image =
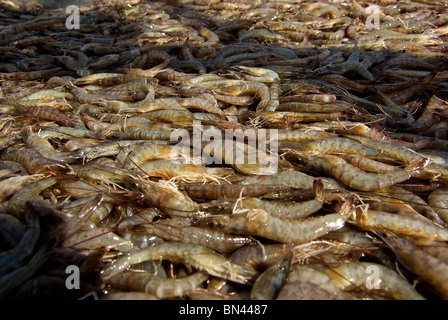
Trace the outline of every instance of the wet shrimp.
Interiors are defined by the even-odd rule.
[[[408,269],[418,276],[423,281],[431,285],[431,288],[441,295],[445,300],[448,296],[448,283],[446,277],[448,270],[448,265],[440,260],[428,254],[424,251],[416,246],[411,242],[389,231],[380,228],[376,232],[393,251],[397,255],[399,262],[403,264]]]
[[[300,162],[304,163],[309,168],[332,176],[339,180],[350,188],[362,191],[371,191],[381,189],[407,180],[413,176],[411,174],[426,164],[420,161],[417,163],[409,166],[405,169],[398,169],[392,172],[380,173],[374,173],[366,172],[348,163],[343,159],[336,156],[328,155],[318,156],[301,157]]]
[[[417,217],[406,216],[392,213],[373,210],[370,210],[366,208],[359,208],[354,212],[351,222],[358,227],[368,230],[373,230],[374,228],[381,227],[386,228],[394,232],[405,235],[432,240],[443,241],[447,241],[448,237],[448,230],[430,221],[427,221]]]
[[[196,272],[182,278],[166,278],[146,272],[126,271],[112,278],[107,282],[115,288],[130,291],[144,292],[160,299],[166,299],[184,296],[200,285],[210,277],[206,272]]]
[[[192,217],[200,215],[198,211],[199,207],[197,203],[192,200],[189,196],[179,191],[176,186],[170,185],[166,183],[149,181],[129,177],[126,182],[132,189],[136,189],[143,194],[144,200],[148,205],[155,206],[161,209],[162,212],[172,217]]]
[[[193,243],[198,244],[224,254],[230,253],[243,246],[252,244],[254,242],[247,237],[243,236],[229,234],[216,229],[203,227],[187,226],[182,225],[183,221],[182,220],[179,226],[176,222],[180,219],[166,219],[161,221],[156,222],[149,226],[149,227],[155,235],[169,241],[174,241],[186,243]]]
[[[349,197],[343,204],[339,212],[322,216],[304,219],[305,220],[294,220],[283,218],[272,217],[266,211],[253,209],[246,214],[244,227],[249,235],[257,236],[284,243],[302,243],[310,241],[342,227],[343,227],[346,221],[353,214],[353,197]]]
[[[258,273],[251,268],[242,266],[232,263],[222,255],[200,245],[174,242],[165,242],[141,250],[115,260],[104,269],[101,276],[104,282],[110,279],[114,276],[124,271],[133,265],[144,261],[166,259],[176,262],[181,262],[191,266],[200,271],[204,271],[211,275],[240,283],[246,283],[254,278]]]
[[[396,272],[384,266],[370,262],[349,262],[335,266],[328,267],[321,265],[313,265],[312,267],[328,276],[335,285],[340,289],[346,291],[366,290],[366,285],[372,284],[372,289],[369,289],[369,293],[389,296],[395,299],[404,300],[424,300],[425,298],[415,290],[415,289],[409,282]],[[371,280],[367,279],[371,273],[368,268],[372,268],[373,267],[377,268],[381,280],[381,284],[377,290]]]
[[[293,256],[292,252],[288,252],[284,257],[282,257],[278,263],[272,266],[267,269],[257,277],[252,287],[250,297],[251,300],[270,300],[274,299],[284,284],[290,270],[291,262]]]

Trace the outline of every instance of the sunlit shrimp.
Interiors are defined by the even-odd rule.
[[[198,109],[209,113],[216,114],[223,118],[225,115],[223,111],[218,107],[217,108],[217,103],[213,95],[209,94],[203,94],[193,98],[180,98],[176,101],[183,107],[190,109],[190,108],[194,109]]]
[[[448,295],[448,283],[447,279],[448,265],[440,260],[432,256],[405,239],[389,231],[380,228],[376,233],[394,252],[397,256],[399,261],[408,269],[415,274],[418,275],[421,280],[430,284],[432,289],[439,293],[443,299],[447,299]]]
[[[242,266],[232,263],[222,255],[200,245],[174,242],[165,242],[141,250],[115,260],[102,271],[102,280],[106,281],[133,265],[144,261],[153,260],[170,260],[174,262],[181,262],[191,266],[200,271],[204,271],[211,275],[240,283],[245,283],[253,279],[258,273],[251,268]]]
[[[192,164],[181,163],[179,164],[166,160],[155,160],[146,162],[139,165],[139,169],[143,172],[144,175],[159,177],[168,180],[186,182],[192,183],[193,182],[201,182],[225,180],[225,178],[234,174],[234,170],[230,168],[208,167]]]
[[[246,215],[245,222],[245,226],[247,233],[254,236],[258,236],[283,243],[302,243],[310,241],[337,229],[343,227],[346,221],[353,214],[353,197],[349,197],[342,205],[339,212],[322,216],[299,220],[295,220],[270,216],[266,211],[253,209]]]
[[[364,156],[353,154],[341,154],[339,156],[354,166],[362,170],[371,172],[382,173],[395,171],[398,168],[395,166],[370,159]]]
[[[354,212],[351,222],[357,226],[368,230],[372,230],[377,227],[381,227],[403,235],[407,235],[415,237],[441,241],[447,241],[448,237],[448,230],[445,228],[428,221],[419,218],[379,211],[366,209],[367,208],[359,208]]]
[[[410,191],[400,187],[396,186],[392,186],[387,189],[387,193],[390,197],[398,199],[410,204],[415,210],[424,216],[430,219],[436,223],[442,226],[447,226],[446,221],[444,222],[443,218],[439,214],[429,203],[429,196],[428,199],[428,203],[416,194]],[[437,190],[443,190],[442,188]]]
[[[182,297],[193,290],[210,277],[206,272],[197,272],[181,278],[166,278],[146,272],[126,271],[110,279],[107,283],[115,288],[130,291],[144,292],[155,296],[160,299],[165,299],[178,297]]]
[[[279,75],[274,71],[269,69],[263,68],[252,67],[240,66],[236,66],[232,68],[245,73],[242,75],[245,80],[250,81],[262,82],[267,83],[271,83],[275,82],[279,79]]]
[[[299,219],[304,218],[320,210],[325,200],[324,195],[324,186],[322,180],[318,179],[314,181],[314,187],[315,199],[307,201],[301,202],[266,200],[262,200],[258,198],[243,198],[241,201],[241,207],[245,209],[261,209],[267,212],[273,217],[293,219]],[[236,207],[240,199],[234,204],[232,203],[232,207]]]
[[[125,168],[132,170],[138,169],[138,166],[143,163],[152,160],[173,160],[178,155],[172,154],[173,146],[164,145],[155,143],[146,142],[135,147],[126,157],[124,161],[119,163]]]
[[[250,297],[251,300],[270,300],[274,299],[284,284],[289,273],[291,264],[291,260],[293,256],[292,252],[288,252],[285,256],[281,258],[277,264],[275,264],[267,269],[257,277],[252,287]]]
[[[236,96],[248,94],[252,94],[261,100],[257,106],[257,111],[263,111],[270,99],[270,92],[269,87],[262,83],[254,82],[250,82],[245,84],[226,87],[215,90],[216,93],[223,94],[227,94],[232,96]]]
[[[311,156],[306,158],[303,163],[310,169],[327,174],[336,178],[349,187],[357,190],[366,191],[378,190],[407,180],[412,176],[412,171],[417,171],[423,165],[420,161],[416,164],[411,165],[404,169],[398,169],[392,172],[380,173],[374,173],[366,172],[348,163],[344,160],[336,156],[328,155],[324,155],[322,156]]]
[[[371,157],[379,157],[382,155],[379,152],[370,148],[366,147],[359,143],[354,144],[352,140],[344,138],[336,137],[331,137],[313,141],[301,143],[292,147],[294,150],[302,154],[306,154],[313,155],[335,153],[350,154],[354,154],[366,156]]]

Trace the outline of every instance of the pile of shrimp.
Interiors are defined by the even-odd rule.
[[[43,1],[0,2],[0,224],[0,298],[16,300],[34,298],[83,299],[178,299],[267,300],[448,299],[448,75],[446,58],[448,39],[448,2],[432,0],[394,1],[208,0],[157,1],[111,0],[81,5],[79,28],[71,28],[76,12],[47,8]],[[78,290],[70,290],[69,284],[78,285]],[[254,154],[259,162],[249,162]]]

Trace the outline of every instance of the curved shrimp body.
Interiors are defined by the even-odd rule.
[[[221,88],[215,91],[216,93],[221,94],[227,94],[233,96],[243,95],[250,94],[254,95],[261,100],[257,106],[257,111],[263,111],[268,104],[270,100],[270,90],[268,86],[262,83],[256,82],[250,82],[248,83],[243,83],[243,84],[226,87]]]
[[[240,283],[246,283],[254,278],[258,273],[251,268],[238,265],[231,262],[228,259],[212,250],[202,246],[194,244],[174,242],[165,242],[138,251],[117,259],[104,269],[102,273],[102,279],[106,281],[135,264],[145,261],[154,260],[169,260],[175,262],[181,262],[191,266],[200,271],[204,271],[211,275]]]
[[[343,227],[346,221],[353,212],[353,197],[349,197],[341,207],[340,212],[301,220],[296,220],[273,217],[263,210],[252,210],[246,214],[245,225],[248,234],[265,238],[283,243],[304,243],[315,239],[335,230]]]
[[[31,183],[15,193],[8,202],[7,211],[15,216],[20,218],[26,213],[27,203],[28,201],[32,201],[33,204],[41,206],[45,208],[50,208],[50,203],[38,195],[48,188],[54,186],[57,182],[56,177],[51,177],[44,179]]]
[[[248,209],[261,209],[267,212],[274,217],[293,219],[297,219],[304,218],[320,210],[325,200],[324,195],[324,187],[321,180],[316,180],[314,185],[315,199],[302,202],[293,202],[269,200],[262,200],[258,198],[244,198],[241,202],[241,207]],[[239,200],[231,202],[232,208],[236,206]]]
[[[64,173],[70,171],[70,167],[69,165],[59,161],[45,158],[37,151],[33,149],[26,149],[12,152],[5,154],[3,159],[20,163],[24,167],[28,173],[33,174],[41,174],[47,172],[53,172]]]
[[[338,266],[330,267],[315,265],[311,266],[315,269],[327,275],[337,287],[345,291],[352,291],[357,289],[370,290],[370,292],[388,296],[400,300],[424,300],[424,297],[417,292],[409,282],[396,272],[384,266],[369,262],[348,262]],[[378,279],[382,281],[379,284],[379,289],[375,289],[375,285],[370,278],[372,274],[371,267],[378,271]],[[366,289],[368,284],[372,284],[372,289]]]
[[[162,212],[172,217],[193,217],[199,215],[198,211],[199,207],[197,203],[192,200],[185,194],[179,191],[175,187],[169,186],[160,182],[156,182],[140,180],[129,178],[127,183],[132,187],[143,193],[144,201],[149,205],[160,208]]]
[[[133,244],[129,241],[119,236],[108,228],[100,227],[92,229],[78,231],[70,236],[62,242],[62,247],[68,247],[79,250],[94,250],[102,248],[113,249],[111,248],[118,250],[122,252],[129,252],[133,250]]]
[[[444,167],[447,165],[447,160],[441,157],[434,156],[426,154],[424,155],[417,153],[416,152],[390,142],[382,141],[377,141],[364,137],[347,135],[348,138],[355,140],[359,142],[367,147],[374,149],[378,151],[384,155],[401,161],[407,164],[412,164],[425,159],[429,159],[431,162],[423,169],[426,171],[441,175],[446,179],[448,176],[448,169]]]
[[[77,151],[65,153],[56,152],[53,146],[45,139],[41,137],[37,134],[32,132],[30,128],[25,128],[27,129],[22,130],[22,136],[24,141],[27,145],[40,153],[44,157],[48,159],[69,163],[72,163],[76,161],[80,158],[81,154]]]
[[[428,203],[431,207],[437,214],[437,215],[447,223],[448,223],[448,188],[439,188],[433,191],[432,191],[428,197]]]
[[[385,212],[373,210],[358,209],[353,216],[353,223],[360,227],[368,230],[372,230],[378,227],[382,227],[397,233],[405,235],[433,240],[444,241],[448,241],[448,229],[439,226],[429,221],[414,217],[406,216]]]
[[[14,176],[4,180],[0,181],[0,202],[6,200],[24,187],[28,184],[34,182],[43,178],[43,175],[27,175],[25,176]]]
[[[206,272],[197,272],[182,278],[166,278],[146,272],[140,272],[126,271],[110,279],[111,280],[107,282],[114,287],[122,290],[131,291],[144,292],[155,296],[160,299],[165,299],[178,297],[182,297],[192,291],[210,277]]]
[[[329,175],[339,180],[350,188],[362,191],[372,191],[388,187],[407,180],[412,176],[412,173],[406,170],[398,169],[394,171],[385,173],[372,173],[364,171],[348,163],[344,160],[336,156],[328,155],[324,155],[322,156],[311,156],[302,158],[309,168]]]
[[[377,233],[383,240],[394,252],[397,256],[399,261],[407,268],[421,279],[431,285],[432,289],[439,293],[443,299],[448,299],[448,265],[437,258],[432,256],[408,241],[391,232],[381,229]]]
[[[334,284],[328,276],[323,273],[316,270],[309,266],[295,264],[287,277],[285,284],[277,296],[277,300],[304,300],[315,299],[319,300],[327,298],[333,300],[349,300],[353,299],[351,296],[340,289]],[[313,288],[312,293],[302,289],[309,287]]]
[[[161,160],[159,159],[167,160],[171,160],[175,159],[175,155],[172,154],[173,147],[171,146],[153,143],[146,142],[137,146],[130,152],[122,163],[121,163],[125,169],[134,170],[140,165],[145,162],[152,160]]]

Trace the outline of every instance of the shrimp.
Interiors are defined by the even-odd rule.
[[[269,69],[263,68],[251,67],[241,66],[237,66],[233,68],[244,73],[243,76],[244,80],[248,81],[252,81],[268,83],[274,83],[279,80],[279,75],[274,71]]]
[[[133,189],[137,189],[138,191],[143,193],[144,200],[148,205],[160,208],[162,212],[172,217],[193,217],[200,214],[198,211],[199,207],[197,203],[190,199],[188,195],[180,192],[177,188],[161,182],[157,182],[147,181],[140,179],[127,178],[127,182]]]
[[[270,100],[270,92],[269,87],[262,83],[256,82],[250,82],[244,84],[225,87],[215,90],[215,93],[222,94],[227,94],[232,96],[236,96],[248,94],[252,94],[261,100],[257,106],[257,111],[263,111],[267,105]]]
[[[281,289],[276,298],[278,300],[313,300],[315,299],[320,300],[324,299],[339,300],[353,300],[351,296],[340,289],[334,284],[328,276],[323,273],[313,269],[312,267],[296,264],[290,269],[292,269],[288,276],[284,285]],[[309,287],[309,291],[305,289]]]
[[[440,260],[428,254],[410,242],[392,232],[380,228],[376,233],[393,251],[397,255],[399,262],[425,282],[431,285],[431,288],[437,292],[444,299],[448,299],[448,283],[447,279],[448,269],[448,265]]]
[[[109,280],[108,283],[114,287],[122,290],[144,292],[154,296],[159,299],[166,299],[170,298],[181,297],[189,293],[210,277],[206,272],[197,272],[182,278],[172,279],[174,278],[165,278],[146,272],[141,272],[125,271]]]
[[[39,206],[43,208],[47,208],[50,212],[52,209],[50,203],[42,198],[39,194],[45,190],[53,186],[57,183],[56,177],[51,177],[39,180],[28,185],[14,194],[9,201],[7,207],[7,211],[15,216],[20,218],[26,213],[27,207],[27,202],[32,200],[34,207]]]
[[[101,277],[103,281],[107,281],[119,273],[124,271],[133,265],[144,261],[155,260],[170,260],[174,262],[181,262],[191,266],[200,271],[204,271],[211,275],[240,283],[246,283],[252,280],[258,273],[251,268],[235,264],[229,261],[226,257],[200,245],[186,243],[170,242],[165,242],[141,250],[115,260],[102,271]]]
[[[29,175],[23,176],[11,177],[0,182],[0,203],[6,200],[30,183],[35,182],[43,178],[43,175],[39,174],[35,175]]]
[[[126,240],[110,230],[110,228],[103,227],[99,227],[93,229],[81,230],[73,234],[67,238],[62,242],[62,246],[72,248],[78,250],[93,250],[101,248],[116,249],[122,252],[131,252],[133,249],[133,245],[130,241]]]
[[[374,266],[379,272],[379,278],[381,281],[379,288],[372,287],[368,292],[384,295],[401,300],[424,300],[425,298],[415,290],[409,282],[396,272],[384,266],[370,262],[348,262],[333,267],[328,267],[321,265],[313,265],[312,268],[327,275],[338,288],[348,292],[361,289],[366,290],[366,286],[372,282],[369,277],[372,273],[367,271]]]
[[[194,98],[185,98],[177,99],[177,102],[183,107],[189,109],[189,108],[198,109],[209,113],[216,114],[223,118],[225,117],[225,113],[218,107],[217,108],[217,103],[215,99],[212,95],[208,94],[203,94],[199,96]]]
[[[145,175],[159,177],[168,180],[192,183],[197,182],[204,182],[226,180],[227,177],[234,175],[234,170],[230,168],[208,167],[192,164],[185,164],[183,163],[177,164],[167,160],[155,160],[143,163],[138,167]]]
[[[291,260],[293,256],[292,252],[288,252],[284,257],[282,257],[278,263],[270,267],[260,274],[254,282],[251,290],[250,299],[253,300],[271,300],[275,298],[278,293],[285,282],[290,269],[291,264]]]
[[[424,220],[418,217],[405,216],[381,211],[371,210],[365,208],[363,209],[357,209],[353,215],[351,223],[363,229],[372,230],[377,227],[382,227],[397,233],[414,237],[440,241],[447,241],[448,237],[448,229],[440,226],[428,220]]]
[[[51,240],[44,243],[29,260],[26,264],[5,275],[0,278],[0,297],[1,299],[5,298],[15,289],[24,283],[34,275],[44,264],[50,256],[57,242],[55,239],[51,239]]]
[[[387,164],[370,159],[364,156],[353,154],[342,154],[339,156],[350,164],[362,170],[372,172],[378,173],[382,173],[391,172],[397,170],[397,167],[392,165]]]
[[[185,220],[183,219],[167,219],[156,222],[151,225],[152,231],[156,236],[163,238],[168,241],[176,241],[186,243],[195,243],[222,253],[229,253],[245,245],[249,245],[253,243],[253,241],[247,237],[243,236],[228,234],[219,230],[210,228],[190,226],[182,226],[183,221],[179,224],[178,220]]]
[[[304,218],[316,212],[321,209],[325,199],[324,196],[324,186],[322,180],[316,179],[314,183],[314,187],[315,199],[303,202],[298,202],[270,201],[263,200],[256,198],[243,198],[242,200],[238,199],[235,204],[233,200],[231,203],[232,208],[236,207],[239,201],[241,201],[241,207],[249,209],[261,209],[267,212],[274,217],[296,219]],[[222,200],[218,205],[223,205]],[[211,206],[210,204],[206,204],[205,207]]]
[[[53,107],[44,105],[42,106],[37,106],[24,113],[23,112],[23,116],[34,118],[42,119],[43,120],[52,121],[58,124],[69,127],[74,127],[74,124],[70,118],[65,114]]]
[[[407,180],[412,177],[412,173],[425,164],[420,161],[416,164],[408,166],[405,170],[401,169],[385,173],[372,173],[366,172],[353,166],[337,156],[327,155],[317,156],[302,157],[299,162],[305,159],[304,162],[308,168],[327,174],[334,177],[339,180],[350,188],[362,191],[372,191],[388,187]]]
[[[428,203],[431,207],[444,222],[448,223],[448,188],[438,188],[431,192],[428,197]]]
[[[188,184],[180,185],[179,188],[187,193],[192,199],[203,200],[210,199],[233,198],[241,196],[249,196],[253,197],[276,191],[285,190],[289,189],[289,187],[284,185],[264,184],[253,184],[249,183],[245,185],[239,184]]]
[[[23,216],[26,228],[21,239],[15,247],[7,251],[3,251],[0,255],[0,275],[4,275],[13,271],[22,266],[22,265],[29,257],[32,253],[39,237],[40,233],[40,225],[36,210],[34,208],[31,202],[26,202],[24,216]]]
[[[330,137],[308,142],[305,142],[298,145],[291,147],[296,151],[302,154],[309,155],[319,155],[333,153],[354,154],[371,157],[380,157],[381,153],[368,147],[364,147],[361,143],[354,143],[351,139],[336,137]]]
[[[353,214],[353,197],[349,197],[342,205],[339,212],[322,216],[300,220],[294,220],[283,218],[279,218],[269,215],[266,211],[254,209],[248,212],[245,217],[245,228],[248,235],[258,236],[283,243],[304,243],[310,241],[342,227],[343,227],[346,221]]]
[[[138,169],[138,166],[145,162],[152,160],[173,160],[177,159],[177,155],[173,153],[173,146],[163,145],[154,143],[147,142],[138,145],[128,154],[123,162],[119,162],[124,168],[130,170],[134,170]]]
[[[67,152],[65,153],[61,152],[57,152],[53,147],[47,140],[32,132],[31,128],[26,128],[22,130],[22,136],[25,143],[31,148],[39,152],[44,158],[57,161],[68,163],[73,163],[80,159],[81,155],[79,151]]]

